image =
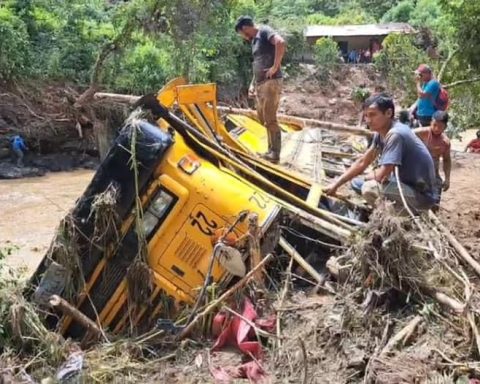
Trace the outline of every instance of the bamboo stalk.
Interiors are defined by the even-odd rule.
[[[429,217],[445,236],[452,246],[458,253],[458,254],[467,264],[473,268],[476,273],[480,276],[480,265],[456,239],[446,227],[444,226],[433,212],[429,211]]]
[[[303,127],[307,126],[312,127],[318,127],[331,130],[369,137],[372,136],[372,132],[368,130],[344,124],[335,123],[308,118],[294,116],[282,114],[278,114],[277,118],[280,123],[292,124]],[[253,110],[218,106],[217,110],[228,113],[244,115],[253,118],[257,118],[257,113]]]
[[[214,310],[220,304],[226,300],[234,294],[241,288],[247,284],[253,277],[257,271],[264,267],[264,266],[273,256],[272,254],[268,254],[259,264],[246,275],[225,292],[217,299],[211,302],[201,313],[197,314],[190,324],[187,325],[178,336],[176,340],[181,340],[188,336],[200,320]]]
[[[248,226],[249,241],[249,245],[251,269],[255,269],[260,264],[261,260],[261,254],[259,237],[258,216],[256,213],[253,213],[248,216],[249,225]],[[258,269],[254,276],[255,281],[259,284],[263,284],[263,269]]]
[[[304,127],[305,126],[317,127],[364,136],[372,136],[372,132],[368,130],[344,124],[335,123],[313,119],[288,115],[281,114],[277,115],[279,122],[293,124]],[[100,100],[110,100],[114,102],[119,102],[133,104],[139,100],[140,96],[110,93],[96,92],[93,99]],[[255,118],[257,118],[257,114],[255,110],[217,106],[217,110],[228,113],[239,114]]]
[[[295,249],[282,235],[279,240],[279,244],[298,264],[307,272],[308,272],[311,277],[317,281],[317,283],[323,285],[325,280]]]

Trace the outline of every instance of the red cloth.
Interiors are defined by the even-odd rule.
[[[259,363],[263,356],[262,346],[256,337],[255,330],[245,321],[239,317],[235,316],[228,318],[225,313],[219,313],[214,317],[212,328],[214,336],[219,335],[211,350],[217,351],[226,346],[238,348],[242,353],[251,358],[251,360],[237,367],[210,367],[210,370],[217,383],[227,383],[231,382],[233,378],[246,378],[255,383],[259,383],[267,378],[266,372],[262,368]],[[251,301],[247,297],[244,301],[243,310],[241,314],[244,318],[249,320],[259,328],[271,332],[274,330],[276,320],[274,316],[267,319],[257,319],[257,313]]]

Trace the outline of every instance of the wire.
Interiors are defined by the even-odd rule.
[[[219,247],[223,245],[220,241],[219,243],[215,244],[214,248],[211,255],[206,276],[205,275],[204,283],[200,292],[193,308],[186,322],[186,327],[190,324],[196,314],[200,304],[203,299],[206,290],[209,284],[212,271],[215,258],[216,258],[216,253]]]
[[[333,244],[324,242],[320,240],[309,237],[289,227],[285,226],[280,226],[280,228],[299,238],[303,238],[303,239],[317,243],[321,245],[338,249],[346,249],[346,247]]]

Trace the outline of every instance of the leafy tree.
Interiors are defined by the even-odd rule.
[[[400,0],[357,0],[356,5],[358,9],[364,9],[368,11],[375,19],[380,20],[388,11],[399,3]]]
[[[413,0],[403,0],[396,5],[385,13],[382,18],[382,22],[402,22],[406,23],[410,22],[412,15],[415,9],[415,5]]]
[[[318,76],[321,81],[327,81],[331,74],[340,63],[340,53],[338,45],[333,39],[329,38],[321,38],[316,41],[314,50],[316,63],[319,67]]]
[[[461,54],[468,62],[468,63],[477,68],[480,68],[480,57],[478,53],[478,48],[480,45],[480,2],[476,1],[462,0],[440,0],[440,4],[445,12],[448,13],[450,24],[453,28],[453,32],[456,39],[461,47]]]
[[[9,8],[5,6],[0,6],[0,80],[12,80],[28,72],[27,64],[29,60],[29,51],[30,45],[26,26],[22,20]]]
[[[374,57],[374,62],[378,69],[382,72],[388,83],[389,88],[393,90],[407,90],[404,100],[408,105],[416,99],[415,85],[413,73],[420,63],[429,63],[429,59],[424,51],[416,47],[414,37],[400,34],[391,34],[384,39],[383,44],[383,49],[379,54]]]
[[[370,14],[362,10],[351,8],[344,10],[334,17],[327,16],[321,13],[314,14],[307,16],[307,24],[337,25],[364,24],[375,23],[375,18]]]

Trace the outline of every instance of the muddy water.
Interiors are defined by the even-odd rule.
[[[7,264],[16,267],[25,267],[27,271],[33,272],[47,250],[56,228],[60,220],[73,206],[76,200],[82,193],[93,176],[93,171],[81,171],[58,173],[52,173],[42,177],[13,180],[0,180],[0,247],[13,247],[12,254],[7,257]]]

